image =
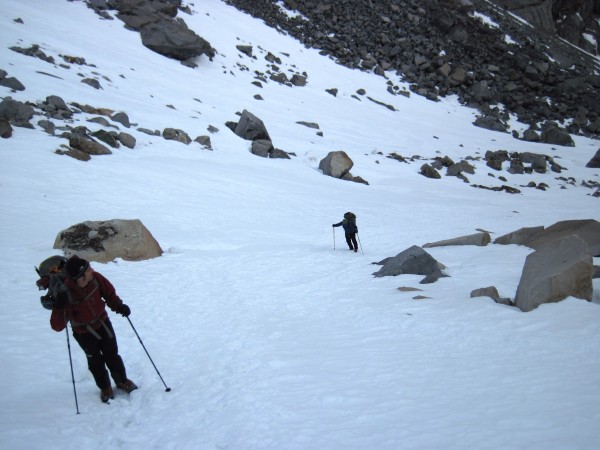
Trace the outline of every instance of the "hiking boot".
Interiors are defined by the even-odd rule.
[[[354,249],[354,252],[357,252],[358,249]]]
[[[109,386],[108,388],[104,389],[101,390],[100,395],[101,400],[103,403],[107,403],[110,399],[114,399],[114,394],[112,389],[113,388]]]
[[[123,390],[128,393],[138,388],[136,384],[127,378],[124,382],[116,384],[118,388]]]

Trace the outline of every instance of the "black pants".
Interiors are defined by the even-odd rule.
[[[350,250],[354,250],[356,251],[358,250],[358,246],[356,238],[356,233],[350,233],[346,232],[345,234],[345,238]]]
[[[106,367],[110,370],[111,375],[116,384],[120,384],[127,379],[124,364],[118,352],[117,340],[110,320],[107,318],[104,323],[106,326],[100,326],[95,332],[101,337],[99,339],[91,333],[87,332],[82,334],[74,333],[73,336],[85,353],[87,358],[88,367],[94,378],[97,386],[101,389],[105,389],[111,386]],[[110,330],[110,335],[106,329]]]

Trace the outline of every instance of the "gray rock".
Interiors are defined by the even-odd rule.
[[[101,125],[105,127],[108,127],[117,128],[117,127],[109,122],[106,118],[98,116],[99,117],[94,117],[87,120],[87,122],[100,124]]]
[[[488,286],[490,287],[476,289],[471,292],[470,294],[470,298],[481,297],[489,297],[495,299],[499,298],[499,294],[496,287],[494,286]]]
[[[123,112],[119,112],[111,116],[111,120],[120,123],[127,128],[130,128],[131,124],[129,118],[127,114]]]
[[[237,49],[242,53],[250,57],[254,56],[253,55],[253,47],[250,45],[236,45],[236,49]]]
[[[112,132],[108,132],[104,130],[99,130],[92,133],[92,136],[97,139],[98,139],[113,148],[119,148],[120,146],[116,133]]]
[[[549,243],[571,235],[576,235],[588,245],[590,251],[593,256],[600,256],[600,222],[591,219],[585,220],[573,220],[561,221],[556,223],[537,234],[531,239],[524,244],[529,247],[537,250]]]
[[[531,311],[542,304],[560,301],[570,296],[591,301],[593,292],[592,279],[593,266],[592,259],[588,246],[583,240],[576,236],[569,236],[556,241],[548,242],[527,257],[515,297],[515,306],[525,312]]]
[[[174,140],[183,143],[187,145],[191,143],[192,141],[188,134],[184,131],[179,129],[169,128],[165,128],[162,135],[165,140]]]
[[[537,227],[525,227],[515,231],[509,233],[499,237],[494,240],[494,244],[509,245],[509,244],[526,245],[530,241],[537,235],[545,229],[542,225]]]
[[[102,87],[99,81],[95,79],[89,78],[85,78],[81,80],[81,82],[90,86],[96,89],[102,89]]]
[[[206,135],[202,135],[193,140],[198,143],[204,147],[210,150],[212,150],[212,145],[211,141],[210,136]]]
[[[443,266],[419,246],[413,246],[394,256],[375,264],[383,265],[381,269],[372,275],[376,277],[393,276],[405,274],[427,275],[420,283],[425,284],[432,283],[441,277],[447,277],[442,272]]]
[[[594,156],[586,165],[586,167],[591,168],[600,168],[600,149],[598,149],[598,150]]]
[[[303,125],[309,128],[316,129],[320,129],[319,125],[317,123],[302,121],[298,121],[295,123]]]
[[[264,139],[253,140],[251,147],[251,153],[261,157],[268,158],[270,153],[274,150],[273,144],[270,140]]]
[[[471,174],[475,174],[475,168],[465,160],[463,160],[458,163],[452,165],[447,168],[446,176],[457,176],[463,172]]]
[[[295,74],[291,78],[290,82],[295,86],[301,87],[306,86],[307,82],[307,77],[303,75]]]
[[[511,160],[510,165],[508,170],[507,171],[512,174],[524,174],[525,172],[525,168],[523,164],[519,159],[515,158]]]
[[[69,139],[69,145],[73,148],[81,151],[90,155],[107,155],[112,154],[111,150],[105,146],[88,138],[84,135],[74,134]]]
[[[483,246],[487,246],[491,242],[491,238],[489,232],[481,232],[470,235],[463,236],[447,240],[438,241],[433,243],[428,243],[424,245],[423,244],[423,248],[429,248],[443,246],[466,245]]]
[[[44,111],[54,118],[61,119],[72,118],[73,113],[62,98],[56,95],[46,96],[46,99],[43,103],[42,107]]]
[[[530,142],[538,142],[542,141],[540,136],[536,131],[531,129],[527,129],[523,134],[523,140]]]
[[[89,154],[77,149],[69,147],[65,145],[61,145],[61,147],[55,151],[55,154],[68,156],[80,161],[84,161],[85,162],[90,160],[91,158],[90,154]]]
[[[63,250],[67,256],[75,254],[89,260],[103,263],[113,261],[118,258],[130,261],[139,261],[161,256],[163,252],[160,245],[139,219],[130,220],[114,219],[107,221],[88,221],[74,225],[62,231],[57,236],[53,248]]]
[[[272,152],[269,154],[269,158],[276,159],[291,159],[290,154],[289,154],[283,150],[276,148],[274,148]]]
[[[575,146],[575,144],[569,133],[565,130],[558,127],[551,127],[547,129],[542,131],[541,140],[543,142],[549,144],[564,146],[573,147]]]
[[[4,119],[16,126],[30,121],[34,113],[34,108],[28,104],[12,99],[9,95],[0,102],[0,119]]]
[[[41,127],[45,132],[51,135],[55,135],[56,128],[53,122],[52,121],[43,119],[45,120],[38,120],[37,125]]]
[[[439,179],[442,177],[441,176],[437,170],[430,165],[426,163],[421,166],[419,173],[420,174],[428,178],[433,179]]]
[[[117,138],[120,143],[126,147],[132,149],[135,147],[136,143],[136,138],[131,135],[127,133],[123,132],[119,132]]]
[[[16,78],[12,77],[5,77],[7,78],[2,78],[0,81],[0,86],[3,86],[8,88],[14,91],[23,91],[25,90],[25,86]]]
[[[506,132],[508,130],[509,126],[496,117],[487,116],[485,117],[478,117],[473,124],[478,127],[494,131]]]
[[[151,136],[160,136],[161,134],[159,130],[152,130],[145,128],[141,127],[136,129],[138,131]]]
[[[494,285],[489,287],[476,289],[471,292],[470,296],[471,298],[482,297],[488,297],[492,299],[497,303],[509,306],[515,306],[510,298],[500,297],[496,287]]]
[[[208,42],[187,27],[183,22],[172,20],[164,20],[162,19],[155,22],[149,23],[142,27],[140,33],[143,45],[159,54],[176,60],[183,61],[205,54],[212,59],[215,55],[215,51]]]
[[[320,161],[319,168],[324,174],[336,178],[341,178],[349,172],[353,166],[353,162],[349,156],[343,151],[335,151],[329,152],[326,157]]]
[[[240,119],[233,130],[236,135],[244,139],[252,141],[262,139],[267,140],[271,140],[271,139],[262,120],[257,117],[253,114],[246,110],[243,110]]]

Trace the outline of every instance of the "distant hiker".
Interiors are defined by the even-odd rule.
[[[331,226],[336,227],[342,226],[345,232],[345,238],[350,250],[357,252],[358,250],[358,246],[356,238],[356,233],[358,233],[358,229],[356,225],[356,215],[351,212],[346,212],[344,215],[344,219],[340,222]]]
[[[92,269],[88,261],[73,255],[64,265],[65,278],[61,281],[67,289],[57,295],[57,298],[52,305],[52,312],[50,321],[52,329],[58,332],[64,330],[68,322],[70,322],[74,337],[86,355],[89,369],[99,389],[102,402],[107,402],[114,397],[110,379],[106,367],[117,387],[129,393],[138,387],[127,378],[125,366],[118,352],[117,338],[104,305],[126,318],[130,315],[130,308],[120,299],[111,283],[102,275]]]

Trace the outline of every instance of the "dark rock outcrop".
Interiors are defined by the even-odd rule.
[[[316,48],[345,66],[386,76],[395,72],[408,82],[412,91],[433,100],[450,95],[457,95],[463,104],[479,108],[483,113],[478,125],[504,130],[507,122],[499,115],[490,115],[489,105],[502,105],[503,110],[515,114],[522,123],[533,124],[551,120],[561,123],[574,119],[565,132],[600,136],[600,77],[596,74],[599,64],[593,57],[563,42],[558,36],[568,36],[574,28],[578,34],[578,45],[585,45],[582,31],[598,36],[598,27],[594,25],[599,13],[592,0],[568,1],[514,1],[534,6],[530,12],[514,10],[536,20],[537,30],[516,19],[503,8],[485,0],[393,0],[368,1],[352,0],[324,3],[320,0],[285,0],[284,6],[301,14],[287,14],[277,2],[242,0],[225,0],[230,4],[262,20],[274,29],[283,30],[309,47]],[[497,26],[493,26],[479,18],[487,15]],[[547,142],[554,141],[556,130],[547,135]],[[495,2],[513,8],[502,0]],[[526,139],[535,139],[531,132]],[[580,15],[582,24],[575,23]],[[593,55],[598,49],[588,49]],[[338,92],[328,89],[333,96]]]
[[[204,54],[211,58],[215,56],[215,51],[208,42],[199,36],[182,23],[178,21],[170,20],[161,20],[156,22],[150,23],[142,27],[140,33],[143,45],[157,53],[176,60],[184,61]]]

